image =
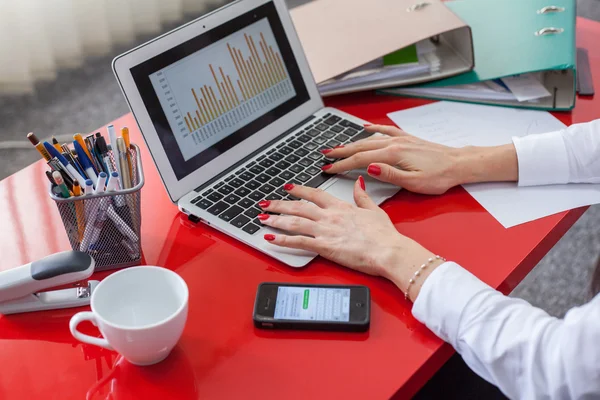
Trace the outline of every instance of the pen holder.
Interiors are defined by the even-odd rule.
[[[110,269],[121,268],[140,264],[141,257],[141,189],[144,184],[143,170],[138,146],[131,144],[129,151],[131,157],[132,175],[132,188],[113,192],[104,192],[100,194],[63,198],[55,196],[50,188],[50,196],[56,203],[68,237],[73,250],[84,251],[95,259],[95,271]],[[115,161],[111,151],[109,155],[115,171]]]

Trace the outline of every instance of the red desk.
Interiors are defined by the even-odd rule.
[[[47,399],[122,398],[188,399],[203,398],[358,398],[381,399],[396,395],[400,399],[414,394],[452,354],[453,350],[411,317],[409,304],[391,283],[350,271],[319,258],[304,269],[293,270],[207,227],[188,223],[169,200],[147,151],[142,145],[146,180],[142,201],[143,223],[143,251],[146,264],[163,266],[177,271],[190,287],[189,318],[183,337],[172,355],[164,362],[154,367],[140,368],[118,360],[114,353],[78,343],[69,335],[68,320],[79,308],[0,317],[0,399],[43,398]],[[433,197],[401,192],[383,206],[401,232],[417,240],[435,252],[458,262],[489,284],[509,293],[584,212],[584,208],[566,212],[506,230],[461,188],[455,188],[443,196]],[[363,334],[259,331],[253,327],[251,316],[256,286],[263,281],[354,284],[364,284],[372,289],[372,320],[370,332]],[[46,194],[45,164],[39,162],[0,182],[0,270],[10,268],[69,247],[56,207]],[[366,95],[333,98],[329,104],[376,123],[391,123],[385,116],[390,111],[422,105],[425,101]],[[589,49],[597,88],[600,81],[600,24],[579,18],[578,44]],[[579,98],[574,112],[557,115],[566,124],[588,121],[600,117],[600,99]],[[142,143],[131,114],[114,121],[115,127],[130,126],[134,142]],[[102,279],[108,273],[100,273],[95,278]]]

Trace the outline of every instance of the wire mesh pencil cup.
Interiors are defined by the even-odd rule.
[[[138,146],[131,144],[129,152],[131,158],[132,180],[132,188],[115,192],[104,192],[100,194],[71,197],[66,199],[55,196],[50,188],[50,196],[56,203],[72,249],[85,252],[95,259],[95,271],[110,269],[121,268],[140,264],[141,257],[141,189],[144,184],[143,170]],[[113,171],[116,170],[114,156],[109,152]]]

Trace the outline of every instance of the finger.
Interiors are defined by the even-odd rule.
[[[378,210],[379,208],[367,194],[364,179],[361,175],[355,183],[354,188],[354,199],[357,206],[361,208],[373,210]]]
[[[313,203],[298,201],[264,200],[258,203],[258,204],[263,210],[275,213],[296,216],[309,219],[314,221],[320,218],[323,214],[322,209]]]
[[[292,216],[279,216],[275,215],[259,214],[258,218],[262,224],[278,229],[293,233],[311,236],[316,236],[318,232],[318,225],[316,222],[303,218]]]
[[[372,163],[380,162],[385,163],[387,162],[394,163],[393,156],[395,155],[390,153],[387,149],[383,148],[381,149],[361,152],[342,160],[336,162],[332,164],[328,164],[322,167],[322,170],[327,173],[334,174],[361,168],[365,168]]]
[[[402,170],[383,163],[374,163],[369,165],[367,171],[370,176],[380,181],[390,183],[401,187],[405,185],[407,181],[414,177],[414,173]]]
[[[357,153],[367,151],[379,149],[387,146],[390,142],[390,137],[382,137],[380,136],[375,138],[369,138],[349,144],[344,146],[340,146],[333,149],[325,149],[321,151],[324,154],[329,158],[346,158],[351,156]]]
[[[365,125],[364,127],[367,132],[373,133],[378,132],[388,136],[396,137],[409,135],[404,131],[394,126],[386,125]]]
[[[289,193],[297,197],[308,201],[313,203],[322,208],[338,207],[346,203],[329,194],[325,192],[321,189],[316,189],[304,186],[296,185],[289,183],[284,185],[284,189]]]
[[[317,239],[312,238],[304,236],[290,236],[282,234],[265,234],[264,239],[273,244],[283,247],[299,249],[308,251],[316,253],[320,253],[322,251],[322,247]]]

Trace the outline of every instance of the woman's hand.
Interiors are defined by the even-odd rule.
[[[454,148],[426,141],[413,136],[395,127],[382,125],[364,125],[367,131],[373,133],[378,132],[384,135],[372,137],[345,146],[322,151],[330,158],[342,158],[343,160],[322,167],[325,172],[333,174],[366,167],[370,176],[381,181],[391,183],[417,193],[430,194],[442,194],[452,187],[460,184],[487,181],[517,181],[517,167],[516,152],[512,144],[503,146],[484,148],[471,147]]]
[[[364,189],[364,181],[361,176],[355,183],[354,194],[356,206],[340,200],[321,190],[287,184],[284,189],[292,195],[308,201],[263,201],[258,204],[265,211],[283,214],[279,215],[260,214],[258,218],[266,225],[301,235],[293,236],[283,234],[265,235],[265,239],[278,246],[302,249],[317,253],[328,259],[361,272],[390,279],[404,291],[409,280],[416,269],[434,255],[414,241],[398,233],[386,213],[370,199]],[[419,291],[415,288],[411,288],[411,297]]]

